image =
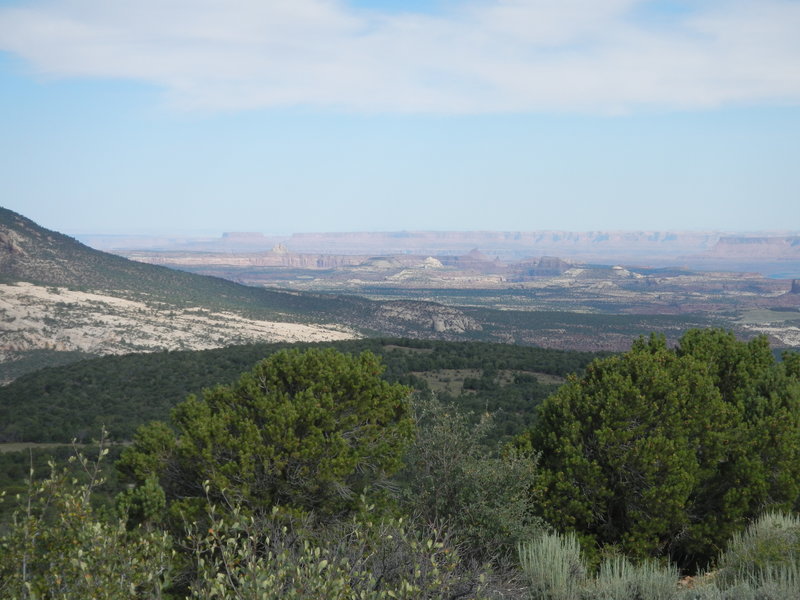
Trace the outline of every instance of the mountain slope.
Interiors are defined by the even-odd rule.
[[[274,290],[245,286],[231,281],[140,263],[92,249],[67,236],[43,228],[22,216],[0,207],[0,384],[34,368],[73,361],[83,356],[184,349],[203,349],[258,342],[317,341],[379,336],[452,340],[480,340],[578,350],[625,350],[639,333],[662,331],[672,341],[688,328],[706,325],[709,319],[700,315],[620,315],[537,311],[523,302],[526,310],[497,310],[495,297],[470,308],[419,300],[416,290],[409,290],[395,299],[368,299],[340,294]]]
[[[40,285],[69,287],[75,289],[107,292],[117,296],[161,301],[183,306],[200,305],[208,308],[250,310],[254,312],[254,316],[277,318],[286,310],[311,314],[322,308],[337,312],[336,301],[311,295],[301,298],[296,295],[248,287],[214,277],[199,276],[162,267],[142,264],[114,255],[92,249],[65,235],[42,228],[29,219],[0,207],[0,283],[24,281]]]
[[[22,281],[47,286],[63,286],[82,291],[103,292],[115,296],[151,303],[161,301],[177,306],[200,306],[207,309],[234,310],[252,318],[268,318],[280,321],[326,322],[335,321],[352,326],[385,333],[402,333],[406,330],[433,329],[433,318],[441,312],[446,331],[448,322],[461,319],[454,329],[459,332],[474,325],[461,318],[460,312],[429,302],[375,302],[354,296],[271,290],[246,286],[220,278],[189,273],[155,265],[144,264],[92,249],[65,235],[42,228],[30,220],[7,209],[0,208],[0,284]],[[387,306],[391,306],[390,314],[401,312],[401,324],[394,328],[385,315]]]
[[[426,302],[404,301],[378,302],[352,296],[269,290],[246,286],[219,278],[188,273],[159,266],[143,264],[90,248],[69,237],[46,229],[19,214],[0,207],[0,381],[9,380],[8,371],[4,374],[1,363],[28,358],[32,351],[84,352],[96,355],[179,349],[201,349],[253,342],[318,341],[352,338],[371,334],[450,338],[471,330],[480,330],[480,325],[457,309]]]
[[[30,363],[31,367],[60,362],[62,352],[76,360],[84,353],[95,355],[164,350],[209,348],[249,342],[320,341],[361,337],[352,328],[332,323],[342,308],[336,298],[306,297],[251,288],[213,277],[200,276],[138,263],[86,247],[70,237],[43,228],[20,215],[0,207],[0,363],[18,362],[14,367],[0,370],[0,380],[8,380],[26,370],[20,366]]]

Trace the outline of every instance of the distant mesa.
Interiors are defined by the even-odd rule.
[[[221,238],[188,238],[180,237],[143,239],[90,236],[92,247],[114,250],[125,256],[135,250],[172,252],[263,253],[281,254],[278,244],[285,244],[290,250],[287,254],[373,257],[407,255],[422,258],[433,255],[448,268],[479,269],[503,270],[501,265],[515,263],[533,256],[557,256],[567,261],[597,264],[634,264],[655,267],[687,266],[693,268],[766,272],[782,274],[787,271],[783,265],[766,265],[771,261],[776,263],[800,259],[800,232],[790,231],[765,233],[626,231],[596,231],[580,232],[558,231],[404,231],[400,232],[363,232],[295,233],[288,235],[274,235],[257,232],[225,232]]]
[[[542,256],[539,260],[536,266],[536,274],[540,276],[545,275],[557,275],[562,273],[569,269],[572,265],[558,257],[550,256]]]
[[[726,236],[721,238],[708,253],[708,256],[719,258],[776,259],[800,259],[800,236]]]
[[[369,254],[380,253],[386,255],[409,253],[423,255],[460,257],[462,264],[467,260],[495,262],[479,253],[473,254],[477,248],[504,261],[518,261],[530,256],[552,255],[574,260],[621,263],[633,256],[638,260],[670,262],[673,257],[704,254],[713,248],[723,234],[719,232],[600,231],[580,232],[556,231],[405,231],[401,232],[295,233],[289,237],[289,245],[295,252],[312,253]]]
[[[443,254],[436,256],[442,265],[449,267],[467,271],[472,271],[489,274],[501,272],[506,269],[506,264],[501,261],[497,258],[491,258],[483,253],[477,248],[472,248],[468,253],[461,255],[451,255]]]
[[[538,259],[531,258],[521,262],[518,266],[519,271],[517,280],[523,280],[528,277],[546,277],[559,276],[574,266],[558,257],[550,256],[544,256]]]

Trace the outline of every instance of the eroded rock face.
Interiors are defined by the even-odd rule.
[[[270,252],[250,253],[214,253],[192,252],[162,252],[140,251],[123,252],[120,255],[132,260],[148,264],[167,266],[175,268],[198,267],[266,267],[316,269],[330,269],[361,265],[367,261],[369,257],[359,256],[312,254],[298,254],[289,252],[283,244],[278,244]]]
[[[727,236],[721,237],[718,243],[709,251],[708,256],[743,258],[753,259],[758,258],[800,258],[800,236]]]
[[[478,322],[457,309],[431,303],[406,301],[384,302],[376,315],[377,320],[388,325],[392,321],[399,321],[414,322],[429,330],[439,333],[463,333],[469,331],[479,331],[483,329]]]
[[[421,266],[426,269],[439,269],[443,268],[443,263],[439,260],[433,257],[429,256],[423,261]]]
[[[21,242],[20,237],[12,231],[4,231],[0,230],[0,263],[8,255],[25,254],[20,242]]]

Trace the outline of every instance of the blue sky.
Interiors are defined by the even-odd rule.
[[[53,229],[73,233],[219,233],[223,231],[505,230],[696,229],[738,231],[800,229],[800,0],[501,0],[384,2],[376,0],[65,0],[32,1],[0,0],[0,204]]]

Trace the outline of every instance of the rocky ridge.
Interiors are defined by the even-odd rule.
[[[254,342],[293,341],[328,341],[357,338],[360,334],[346,327],[332,325],[326,326],[248,319],[234,313],[207,310],[200,307],[179,308],[167,305],[155,305],[102,294],[18,282],[14,284],[0,284],[0,362],[8,354],[39,349],[66,351],[81,351],[93,354],[119,354],[128,352],[188,349],[203,349]]]
[[[749,260],[762,258],[775,259],[789,259],[800,260],[800,236],[727,236],[721,238],[706,254],[710,257],[745,258]]]
[[[331,341],[361,337],[366,332],[411,337],[447,337],[481,329],[479,324],[456,309],[427,302],[382,303],[361,298],[299,292],[256,289],[213,277],[203,276],[136,262],[89,248],[67,236],[47,230],[16,213],[0,208],[0,363],[15,360],[32,351],[81,352],[95,355],[182,349],[203,349],[254,342]],[[320,262],[308,263],[278,247],[270,254],[287,259],[282,264],[318,267]],[[442,267],[434,258],[421,261],[431,270]]]
[[[396,301],[382,303],[375,316],[376,322],[381,328],[391,332],[395,329],[398,322],[409,322],[426,325],[429,331],[437,333],[454,333],[459,334],[472,331],[481,331],[482,327],[476,320],[464,314],[464,312],[455,308],[427,302]]]

